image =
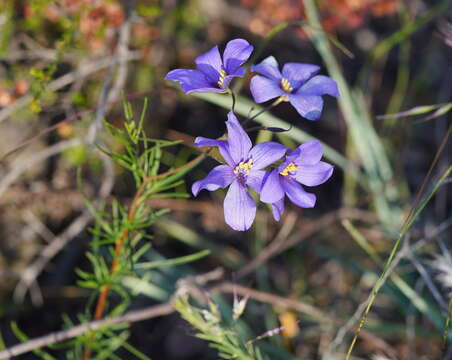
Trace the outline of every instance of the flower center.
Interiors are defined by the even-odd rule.
[[[233,172],[237,175],[249,175],[250,171],[250,170],[253,166],[253,162],[252,159],[250,159],[246,162],[240,162],[239,165],[236,166]]]
[[[281,88],[285,91],[290,93],[293,91],[293,87],[292,89],[291,84],[288,79],[284,78],[282,78],[281,81]]]
[[[289,175],[289,172],[297,171],[298,169],[292,161],[284,170],[279,173],[281,175],[285,176]]]
[[[220,74],[220,75],[219,79],[217,83],[220,88],[223,84],[225,78],[227,74],[225,70],[221,70],[219,74]]]

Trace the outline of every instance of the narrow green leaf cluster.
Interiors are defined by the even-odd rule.
[[[207,309],[198,308],[190,304],[188,296],[185,294],[178,297],[174,302],[174,306],[181,316],[195,328],[199,332],[195,335],[201,339],[208,341],[211,347],[215,348],[218,352],[219,356],[224,359],[251,360],[266,360],[267,358],[261,352],[259,348],[249,343],[244,342],[239,336],[239,334],[225,325],[218,308],[215,303],[209,300]]]
[[[179,258],[156,261],[142,261],[151,251],[151,236],[148,231],[158,218],[167,213],[167,209],[154,210],[148,203],[151,198],[169,197],[173,198],[187,196],[174,190],[183,183],[182,176],[197,164],[178,169],[163,169],[162,159],[167,156],[166,149],[180,142],[151,139],[145,133],[143,125],[148,103],[146,99],[140,118],[136,122],[130,103],[124,101],[125,122],[122,128],[105,122],[105,126],[114,141],[121,145],[120,150],[114,151],[98,145],[100,151],[110,157],[114,163],[128,171],[132,176],[136,190],[131,203],[126,205],[114,198],[109,202],[99,205],[93,204],[86,198],[87,206],[96,221],[90,230],[92,237],[89,250],[86,255],[89,262],[89,269],[75,269],[79,278],[78,285],[93,292],[80,319],[83,322],[93,320],[93,314],[98,310],[100,297],[103,291],[107,293],[106,305],[102,310],[102,317],[119,315],[125,312],[131,302],[134,291],[130,285],[145,282],[150,286],[149,279],[143,271],[150,269],[187,263],[209,255],[209,250]],[[91,359],[115,359],[117,348],[124,348],[138,358],[148,359],[126,342],[129,334],[123,325],[108,328],[85,335],[72,343],[73,347],[71,353],[74,359],[80,357],[86,347],[90,347]]]

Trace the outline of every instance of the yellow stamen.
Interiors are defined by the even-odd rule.
[[[221,70],[220,72],[220,76],[218,82],[217,82],[220,87],[222,86],[225,78],[227,74],[225,70]]]
[[[289,172],[298,170],[298,169],[292,161],[284,170],[279,173],[284,176],[290,175],[289,174]]]
[[[292,89],[291,84],[288,79],[284,78],[281,81],[281,86],[284,91],[291,93],[293,91],[293,87]]]
[[[253,166],[253,162],[252,159],[250,159],[246,162],[240,162],[238,166],[234,169],[234,174],[238,174],[240,171],[241,169],[247,176],[250,172],[250,170]]]

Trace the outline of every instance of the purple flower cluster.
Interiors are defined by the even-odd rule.
[[[203,179],[195,182],[192,186],[192,192],[196,197],[203,188],[212,191],[229,186],[224,202],[224,213],[226,223],[235,230],[242,231],[249,229],[254,221],[256,210],[256,204],[248,191],[248,186],[260,195],[261,201],[272,204],[274,219],[279,220],[284,210],[284,202],[285,194],[295,204],[304,208],[313,208],[316,201],[315,195],[305,191],[298,182],[308,186],[320,185],[331,177],[333,170],[331,165],[321,161],[323,150],[319,141],[313,140],[307,142],[288,154],[278,167],[268,172],[263,170],[283,158],[289,149],[283,145],[275,142],[263,142],[253,147],[249,137],[240,124],[236,116],[230,111],[226,122],[227,132],[227,140],[220,140],[197,137],[194,144],[199,147],[210,146],[218,147],[219,151],[227,164],[217,166]]]
[[[320,69],[317,65],[298,63],[286,63],[280,72],[278,63],[274,57],[270,55],[259,64],[251,66],[251,71],[261,75],[255,75],[251,80],[250,89],[255,102],[262,103],[275,98],[290,102],[298,112],[302,116],[309,120],[319,120],[323,107],[322,95],[340,96],[335,80],[323,75],[317,75]],[[188,94],[194,92],[224,92],[228,90],[231,80],[235,77],[243,77],[247,69],[242,66],[249,58],[253,50],[253,46],[243,39],[235,39],[228,42],[222,58],[217,45],[195,59],[197,70],[189,69],[176,69],[169,72],[165,78],[179,83],[182,89]]]
[[[311,140],[292,150],[281,144],[274,142],[265,142],[252,146],[252,142],[235,115],[230,111],[226,122],[227,140],[213,139],[199,137],[195,138],[195,147],[217,147],[226,164],[215,166],[204,179],[195,182],[192,186],[192,191],[195,196],[203,189],[211,191],[229,187],[224,202],[224,214],[226,223],[235,230],[244,231],[250,228],[254,220],[257,206],[249,191],[249,187],[257,193],[261,201],[271,205],[274,218],[279,221],[284,210],[284,203],[286,195],[293,204],[303,208],[313,208],[316,201],[316,195],[305,191],[302,186],[317,186],[327,181],[332,176],[333,166],[322,161],[323,149],[319,141]],[[250,89],[256,104],[277,98],[276,103],[287,101],[291,103],[301,116],[309,120],[318,120],[323,109],[323,95],[340,96],[335,81],[327,76],[317,75],[320,68],[315,65],[299,63],[288,63],[283,66],[281,72],[275,58],[271,56],[256,65],[251,66],[251,70],[257,74],[251,80]],[[166,79],[178,82],[185,93],[198,92],[230,92],[229,86],[233,77],[243,77],[246,71],[243,65],[249,58],[254,48],[243,38],[228,41],[222,57],[217,46],[195,59],[196,69],[176,69],[167,74]]]
[[[195,145],[199,147],[208,146],[214,146],[218,148],[227,165],[220,165],[216,167],[203,179],[196,182],[192,185],[192,192],[196,197],[203,188],[211,191],[230,186],[224,201],[225,222],[234,229],[240,231],[247,230],[253,223],[256,211],[256,203],[248,192],[248,187],[259,193],[266,173],[263,169],[282,158],[288,149],[284,146],[274,142],[264,142],[252,147],[251,140],[238,121],[235,115],[230,111],[226,123],[228,137],[227,140],[217,140],[200,137],[195,138]]]

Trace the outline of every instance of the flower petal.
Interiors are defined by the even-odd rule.
[[[250,156],[253,161],[253,169],[262,169],[272,164],[284,156],[284,155],[288,149],[287,147],[279,143],[273,142],[263,142],[253,147],[250,152]]]
[[[227,163],[231,166],[235,165],[230,154],[229,153],[229,146],[226,140],[219,140],[211,139],[203,137],[197,137],[195,140],[194,145],[198,147],[213,146],[218,147],[220,153],[226,162]]]
[[[232,182],[224,200],[224,210],[225,220],[228,225],[235,230],[240,231],[248,230],[251,226],[254,220],[256,212],[256,205],[254,201],[247,191],[246,187],[242,185],[237,180]]]
[[[221,57],[219,51],[218,46],[214,46],[214,47],[205,53],[195,58],[195,62],[198,68],[201,70],[200,65],[203,66],[207,65],[211,67],[212,69],[217,71],[219,77],[219,73],[222,69],[222,65],[223,65]]]
[[[287,179],[281,183],[286,194],[293,203],[300,207],[305,208],[311,208],[315,206],[316,198],[314,194],[306,192],[302,187],[302,186],[292,179]]]
[[[205,64],[199,64],[198,63],[197,68],[201,73],[203,73],[207,80],[211,85],[212,86],[219,87],[218,82],[220,78],[220,75],[218,71],[214,69],[211,65]]]
[[[202,189],[206,189],[210,191],[216,190],[220,188],[224,188],[231,184],[231,182],[236,178],[231,167],[227,165],[219,165],[212,169],[207,176],[203,179],[195,182],[192,186],[192,192],[196,197]]]
[[[253,50],[253,46],[249,44],[247,40],[241,39],[235,39],[228,42],[226,46],[225,50],[223,54],[223,62],[225,70],[227,74],[231,74],[235,73],[238,67],[248,60]]]
[[[226,121],[226,125],[228,130],[228,137],[229,153],[233,160],[236,165],[241,161],[247,161],[249,152],[252,146],[251,140],[238,121],[238,120],[231,110],[228,114],[228,121]]]
[[[323,95],[327,94],[335,97],[339,97],[339,92],[336,81],[331,78],[327,76],[321,75],[317,75],[319,76],[315,76],[309,80],[303,85],[301,87],[298,91],[301,93],[308,95]]]
[[[259,75],[255,75],[251,80],[250,85],[250,89],[255,102],[257,103],[261,103],[280,96],[285,94],[284,90],[281,89],[279,82]]]
[[[295,179],[299,182],[305,185],[310,186],[316,186],[321,184],[327,181],[331,176],[333,172],[333,166],[325,162],[320,161],[315,165],[305,165],[299,166],[297,171],[295,175]]]
[[[272,56],[268,56],[270,57],[265,58],[261,63],[254,65],[251,66],[251,71],[253,71],[265,76],[271,79],[275,80],[279,83],[282,78],[282,76],[279,70],[279,66],[277,60]]]
[[[306,95],[296,93],[294,94],[289,94],[289,102],[293,105],[300,115],[304,117],[309,120],[315,120],[319,119],[323,108],[323,101],[320,96],[310,95]]]
[[[252,169],[246,179],[246,185],[250,186],[252,189],[258,193],[261,191],[263,180],[266,174],[266,172],[262,170],[256,170]]]
[[[323,154],[323,147],[319,140],[309,140],[301,145],[295,150],[288,154],[287,159],[289,162],[293,162],[296,166],[305,165],[314,165],[318,163],[321,159]]]
[[[205,75],[201,72],[197,70],[189,69],[176,69],[171,71],[166,75],[165,79],[178,82],[183,90],[188,94],[192,92],[221,92],[224,90],[214,87],[208,80]]]
[[[278,169],[274,169],[264,177],[262,188],[260,192],[260,201],[267,203],[275,203],[283,198],[285,193],[281,184],[282,181]]]
[[[194,143],[195,146],[198,147],[202,147],[213,146],[218,147],[219,145],[220,144],[226,142],[223,140],[219,140],[202,137],[196,137]]]
[[[245,75],[246,69],[245,67],[241,66],[242,67],[238,67],[233,73],[228,73],[228,75],[224,78],[227,79],[229,77],[233,78],[234,77],[243,77]]]
[[[279,221],[284,211],[284,198],[282,198],[282,199],[272,204],[272,212],[273,216],[276,221]]]
[[[287,79],[288,79],[294,89],[296,89],[320,70],[319,66],[311,64],[297,63],[286,63],[283,67],[282,72],[282,76]]]

